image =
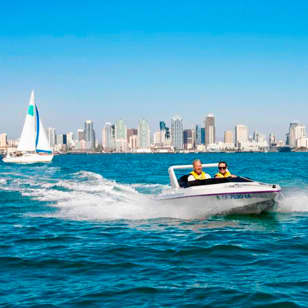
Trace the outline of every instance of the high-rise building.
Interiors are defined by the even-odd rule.
[[[138,135],[138,130],[134,128],[130,128],[128,129],[127,130],[127,140],[129,143],[129,138],[134,135]]]
[[[70,148],[74,147],[75,143],[74,142],[74,137],[73,132],[70,132],[66,133],[66,139],[68,148]]]
[[[139,121],[138,128],[138,148],[141,149],[150,149],[151,142],[150,131],[149,123],[145,120],[143,119]]]
[[[85,135],[84,130],[79,128],[77,131],[77,141],[80,142],[81,140],[85,140]]]
[[[266,140],[265,135],[262,134],[256,131],[254,131],[253,136],[253,141],[257,142],[258,143],[264,143]]]
[[[201,127],[201,144],[205,145],[205,128],[203,127]]]
[[[215,122],[215,118],[213,114],[208,114],[208,115],[205,120],[205,143],[206,145],[213,144],[216,142],[216,133]]]
[[[170,143],[170,129],[167,127],[165,122],[164,121],[160,121],[159,125],[160,127],[160,141],[161,145],[169,145]]]
[[[235,126],[235,145],[238,147],[240,143],[247,143],[248,141],[249,135],[249,131],[247,126],[238,124],[240,125],[238,125]]]
[[[56,144],[61,146],[63,145],[67,145],[67,138],[66,134],[60,134],[56,135]]]
[[[95,133],[93,123],[93,121],[89,120],[88,119],[85,123],[84,128],[84,137],[87,145],[87,149],[92,150],[94,150],[95,146]]]
[[[113,126],[110,122],[106,122],[104,127],[102,131],[102,144],[104,151],[109,152],[113,151],[115,146],[114,133],[114,124]]]
[[[115,124],[115,145],[116,151],[121,152],[126,152],[127,150],[128,143],[127,142],[127,127],[125,123],[122,119],[118,120],[117,120]]]
[[[199,145],[202,144],[201,135],[201,129],[200,125],[197,124],[195,127],[195,145]]]
[[[224,132],[224,143],[231,144],[233,143],[233,135],[232,131],[228,130]]]
[[[53,148],[56,144],[56,132],[55,128],[48,128],[48,138],[50,147]]]
[[[2,147],[2,148],[6,147],[8,143],[7,140],[7,135],[6,133],[2,133],[1,135],[0,133],[0,147]]]
[[[171,120],[171,130],[172,146],[173,146],[175,150],[182,150],[183,148],[183,121],[181,117],[179,116],[173,116]]]
[[[166,130],[166,123],[164,121],[161,121],[159,122],[160,130]]]
[[[185,129],[183,132],[183,139],[184,145],[184,149],[188,150],[193,148],[193,134],[192,129]]]
[[[297,145],[297,140],[306,137],[306,129],[305,125],[301,124],[297,122],[291,122],[289,128],[289,132],[288,137],[289,135],[288,145],[292,147],[296,147]]]
[[[129,147],[131,151],[136,151],[138,147],[138,136],[136,135],[131,135],[129,139]]]

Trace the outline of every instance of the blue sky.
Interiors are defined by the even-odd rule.
[[[223,136],[223,131],[241,123],[265,133],[273,130],[279,136],[284,136],[290,121],[298,120],[308,125],[308,92],[307,88],[308,74],[308,1],[221,1],[216,4],[212,1],[67,1],[21,1],[13,3],[0,3],[0,105],[3,111],[0,116],[0,132],[7,132],[12,139],[20,134],[31,89],[36,89],[37,101],[45,126],[56,127],[58,132],[75,131],[87,119],[92,119],[99,134],[104,122],[124,118],[129,127],[136,127],[139,118],[147,119],[153,129],[157,129],[159,120],[169,121],[173,114],[183,115],[185,127],[190,128],[193,124],[202,122],[207,113],[215,113],[218,136]]]

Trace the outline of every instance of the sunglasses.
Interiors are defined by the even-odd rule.
[[[223,170],[227,168],[228,167],[219,167],[217,168]]]

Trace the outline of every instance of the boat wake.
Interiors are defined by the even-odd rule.
[[[178,207],[167,202],[162,203],[154,199],[157,194],[166,191],[170,188],[168,185],[154,184],[121,184],[114,181],[108,180],[96,173],[85,171],[81,171],[69,175],[62,179],[54,178],[47,174],[46,178],[37,176],[20,176],[0,179],[0,190],[11,190],[19,191],[21,195],[39,201],[43,204],[56,209],[46,213],[46,211],[40,214],[36,213],[31,215],[77,220],[117,220],[121,219],[136,220],[162,218],[191,219],[198,219],[208,217],[222,212],[221,208],[208,207],[207,209],[203,208],[193,207],[188,201],[187,206]],[[283,192],[277,203],[274,211],[286,213],[289,212],[308,212],[308,193],[307,189],[297,190],[288,189]]]
[[[276,207],[275,211],[283,213],[295,212],[299,213],[304,212],[308,212],[308,187],[304,187],[300,189],[285,189],[281,194],[278,200],[277,201],[277,207]]]

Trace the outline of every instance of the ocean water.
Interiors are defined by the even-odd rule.
[[[239,307],[308,307],[308,153],[254,153],[214,154],[197,154],[134,154],[78,155],[56,156],[51,164],[19,165],[0,164],[0,307],[6,307]],[[249,177],[261,181],[280,184],[283,188],[283,193],[272,212],[259,215],[209,215],[201,218],[193,209],[179,212],[170,207],[159,206],[151,197],[169,188],[168,167],[174,164],[188,164],[198,157],[205,163],[227,160],[232,173]]]

